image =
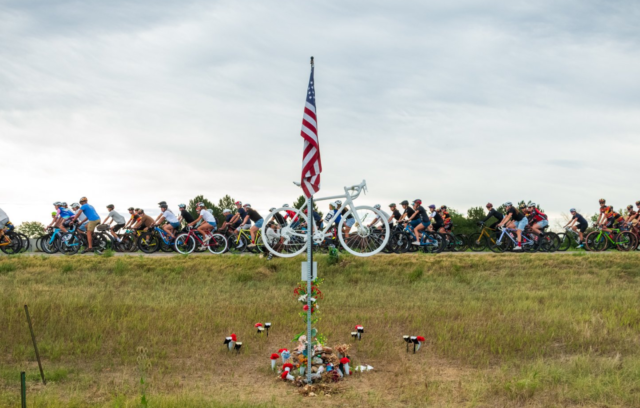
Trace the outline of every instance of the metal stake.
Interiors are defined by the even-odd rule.
[[[33,343],[37,360],[42,380],[44,385],[46,385],[46,382],[38,350],[36,340],[31,321],[28,309],[28,307],[25,303],[24,307],[30,330]]]

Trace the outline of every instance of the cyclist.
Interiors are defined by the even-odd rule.
[[[427,213],[429,217],[430,225],[430,230],[441,233],[444,233],[444,220],[440,213],[436,210],[436,206],[432,203],[429,207],[429,212]]]
[[[570,211],[572,217],[568,224],[563,227],[566,228],[570,228],[579,234],[578,248],[584,248],[584,234],[588,227],[588,223],[586,219],[582,215],[577,212],[575,208],[571,208]]]
[[[129,206],[128,211],[130,215],[131,215],[124,228],[133,228],[139,219],[139,215],[136,213],[134,208]]]
[[[276,227],[281,228],[279,227],[284,227],[286,224],[285,217],[283,216],[279,213],[275,213],[273,217],[274,222],[276,223]],[[271,213],[277,209],[274,207],[269,210],[270,214]],[[269,225],[270,229],[274,229],[272,225]]]
[[[263,223],[263,219],[258,212],[251,208],[251,205],[247,203],[243,206],[246,212],[246,216],[242,222],[246,225],[251,225],[251,221],[253,221],[254,225],[250,227],[251,240],[251,244],[247,245],[248,248],[256,246],[255,242],[256,236],[257,231],[262,227]]]
[[[225,227],[229,229],[236,230],[240,225],[242,221],[236,217],[235,216],[230,209],[225,209],[223,210],[223,214],[225,217],[225,221],[223,224],[222,228],[224,229]],[[231,221],[235,218],[237,218],[236,219],[235,223]]]
[[[4,236],[4,229],[10,221],[8,216],[7,213],[0,208],[0,243],[5,243],[9,242],[9,238]]]
[[[113,236],[119,241],[121,240],[119,238],[116,234],[119,230],[125,226],[125,218],[114,209],[115,208],[113,204],[109,204],[106,208],[107,208],[109,212],[107,217],[103,223],[111,225],[115,221],[116,223],[110,230]]]
[[[53,204],[56,211],[51,222],[47,227],[47,229],[52,227],[62,229],[63,220],[61,214],[61,207],[62,203],[57,201],[53,203]]]
[[[338,213],[341,203],[340,201],[336,201],[329,204],[329,211],[325,217],[325,221],[328,223],[334,224],[337,228],[341,219],[341,215]]]
[[[498,227],[503,227],[506,225],[507,227],[516,229],[517,235],[517,245],[514,249],[514,251],[521,251],[522,249],[521,240],[522,242],[522,233],[524,229],[528,223],[528,219],[523,212],[513,206],[512,202],[507,202],[503,205],[506,207],[506,215],[498,225]]]
[[[448,211],[447,206],[443,205],[439,208],[439,212],[442,217],[444,221],[444,231],[447,232],[451,232],[453,227],[452,219],[449,212]]]
[[[488,212],[487,216],[480,222],[483,224],[493,217],[496,218],[497,221],[487,227],[494,230],[496,229],[496,228],[503,219],[504,215],[493,207],[493,204],[489,202],[486,205]]]
[[[395,203],[392,203],[388,205],[391,212],[391,216],[388,218],[388,222],[391,226],[393,222],[394,221],[398,221],[401,219],[402,215],[397,209]]]
[[[547,215],[538,210],[535,203],[529,203],[527,209],[529,210],[532,221],[531,227],[534,234],[544,236],[543,229],[549,225],[548,219]]]
[[[314,210],[312,210],[312,215],[315,225],[316,223],[317,228],[322,229],[323,220],[321,215],[317,212]],[[306,216],[308,214],[308,210],[306,207],[303,211]]]
[[[88,220],[85,214],[80,214],[80,215],[77,219],[78,226],[78,230],[84,233],[86,233],[86,226],[88,222]],[[72,202],[71,207],[74,212],[74,215],[79,213],[80,205],[79,203],[73,203]]]
[[[236,228],[236,233],[240,233],[240,229],[250,229],[250,222],[248,226],[243,223],[246,218],[247,214],[245,209],[244,209],[241,201],[236,201],[235,203],[237,210],[233,216],[228,222],[233,225],[236,225],[239,220],[239,224]]]
[[[355,219],[351,213],[346,217],[344,224],[343,222],[343,229],[344,237],[345,239],[349,239],[349,233],[352,227],[355,223]],[[345,214],[349,211],[346,207],[339,211],[339,213],[341,217],[337,220],[339,221],[340,218],[345,216]],[[341,207],[342,203],[339,199],[335,202],[338,203],[338,211]]]
[[[84,214],[87,218],[88,222],[86,226],[88,248],[82,251],[82,253],[93,252],[94,250],[93,248],[92,235],[96,228],[100,223],[100,217],[94,207],[88,203],[87,197],[82,197],[79,201],[81,207],[75,215],[73,219],[74,221],[78,219],[80,215]]]
[[[599,220],[598,224],[602,227],[603,231],[610,232],[614,232],[610,229],[618,226],[616,225],[620,223],[625,219],[613,209],[613,206],[607,206],[605,200],[601,198],[601,204]]]
[[[178,219],[180,223],[183,221],[188,224],[194,221],[194,219],[190,212],[186,210],[186,205],[184,204],[179,204],[178,207],[180,211],[180,216],[179,214]]]
[[[168,223],[163,226],[163,230],[169,234],[172,239],[175,239],[174,231],[178,231],[182,228],[177,216],[168,208],[168,204],[164,201],[159,203],[161,214],[155,219],[154,224],[160,226],[165,219]]]
[[[207,210],[204,203],[201,202],[196,205],[196,210],[199,214],[199,217],[192,222],[187,225],[193,226],[200,221],[202,221],[200,225],[197,227],[197,231],[199,231],[205,238],[204,243],[208,242],[211,236],[209,233],[215,231],[217,228],[217,223],[214,216]]]
[[[401,217],[398,221],[403,221],[405,218],[410,219],[414,214],[414,209],[410,207],[408,201],[404,200],[399,204],[403,207],[404,211]]]
[[[373,221],[367,226],[372,227],[377,224],[380,220],[384,218],[385,219],[391,220],[392,217],[391,217],[387,214],[381,210],[381,208],[380,204],[376,204],[372,207],[380,212],[384,215],[381,217],[376,214],[376,216],[373,220]]]
[[[627,208],[627,217],[625,218],[625,222],[630,225],[635,218],[637,217],[637,213],[634,209],[633,205],[628,205]]]
[[[153,218],[145,214],[144,210],[140,208],[135,209],[135,211],[138,216],[138,219],[133,228],[139,231],[146,231],[153,226],[154,222]]]
[[[298,215],[297,217],[297,212],[290,209],[284,211],[286,212],[286,213],[284,217],[285,221],[288,219],[292,220],[291,221],[291,228],[296,228],[299,226]],[[290,206],[286,203],[281,206],[285,208],[290,208]]]
[[[410,225],[413,230],[417,240],[413,242],[413,245],[421,245],[420,241],[422,235],[420,231],[430,226],[430,220],[429,216],[424,208],[420,199],[417,199],[412,202],[413,208],[413,214],[407,219]]]

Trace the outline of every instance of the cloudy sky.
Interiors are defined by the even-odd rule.
[[[311,54],[316,59],[316,93],[323,167],[321,195],[338,194],[343,186],[367,180],[370,194],[358,200],[359,204],[384,204],[415,198],[461,210],[491,202],[534,200],[555,218],[573,206],[585,213],[595,212],[600,196],[619,208],[640,199],[637,189],[640,127],[640,3],[633,1],[374,1],[242,1],[5,0],[0,3],[0,146],[3,173],[0,205],[14,221],[47,220],[54,201],[77,201],[83,194],[103,213],[108,202],[123,210],[130,205],[153,209],[163,199],[173,207],[202,193],[213,202],[226,193],[263,211],[293,200],[301,191],[290,182],[299,178],[302,152],[300,128]]]

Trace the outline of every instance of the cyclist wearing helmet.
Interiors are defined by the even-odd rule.
[[[53,227],[63,229],[62,225],[64,220],[63,219],[61,215],[61,202],[57,201],[53,203],[55,209],[55,213],[56,213],[51,222],[47,227],[47,229]],[[66,232],[66,228],[65,231],[63,232]]]
[[[429,207],[429,212],[430,210],[429,216],[430,222],[433,221],[432,230],[441,233],[445,233],[444,226],[444,220],[440,213],[436,211],[436,207],[433,203]]]
[[[180,216],[179,214],[178,219],[181,223],[183,221],[187,224],[193,223],[194,219],[190,212],[186,210],[186,205],[184,204],[180,204],[178,205],[180,212]]]
[[[115,221],[117,224],[110,228],[112,234],[117,240],[118,238],[116,234],[119,230],[125,226],[125,218],[114,209],[115,208],[113,204],[108,204],[107,208],[109,212],[107,217],[103,223],[111,225]]]
[[[486,217],[481,221],[482,224],[486,223],[490,218],[494,217],[497,221],[492,224],[487,227],[495,230],[499,223],[503,220],[504,216],[501,212],[498,211],[494,208],[492,203],[487,203],[486,206],[488,213]]]
[[[625,222],[629,224],[636,218],[637,214],[637,213],[634,209],[633,205],[628,205],[627,208],[627,217],[625,218]]]
[[[240,226],[241,222],[241,220],[236,220],[235,223],[230,222],[234,217],[235,216],[230,209],[224,209],[223,212],[224,218],[225,216],[225,221],[222,226],[222,229],[231,229],[235,230],[236,229]]]
[[[603,231],[612,232],[611,228],[614,228],[625,219],[613,209],[613,206],[607,206],[605,200],[601,198],[600,202],[601,206],[600,210],[600,214],[598,220],[598,224],[602,227]]]
[[[338,211],[341,205],[341,201],[336,201],[329,204],[329,211],[326,216],[325,218],[325,222],[333,224],[337,227],[338,226],[341,219],[341,216]]]
[[[75,222],[82,213],[87,216],[88,222],[86,226],[88,247],[81,253],[93,252],[93,248],[92,235],[95,229],[100,223],[100,218],[96,210],[92,205],[88,204],[88,200],[86,197],[82,197],[79,201],[81,205],[80,209],[75,215],[73,219]]]
[[[444,228],[445,232],[449,232],[452,231],[453,226],[452,219],[448,211],[447,206],[443,205],[439,208],[439,212],[442,217],[444,221]]]
[[[80,214],[80,215],[77,219],[78,227],[79,231],[86,232],[86,225],[88,222],[88,220],[85,214]],[[72,203],[71,207],[74,212],[74,216],[79,213],[80,205],[79,203]]]
[[[584,234],[588,227],[588,223],[586,219],[582,215],[577,212],[575,208],[571,208],[570,211],[572,217],[570,221],[564,228],[570,228],[579,233],[578,249],[584,247]]]
[[[421,245],[420,241],[422,235],[420,231],[430,226],[430,219],[425,209],[421,206],[422,202],[420,199],[417,199],[412,202],[414,212],[408,219],[416,237],[416,241],[413,242],[413,245]]]
[[[277,227],[283,227],[287,224],[286,223],[285,217],[284,217],[279,213],[275,213],[273,216],[273,221],[270,222],[275,222]],[[270,214],[271,213],[276,210],[275,206],[274,208],[269,209]],[[269,226],[272,227],[274,226]]]
[[[288,218],[291,222],[291,228],[296,228],[299,226],[299,222],[297,214],[297,212],[291,209],[286,209],[285,212],[284,220],[286,221]],[[290,208],[289,204],[283,204],[282,207],[284,208]]]
[[[253,221],[254,225],[250,227],[251,240],[251,244],[247,245],[247,248],[256,246],[255,242],[256,236],[257,231],[262,227],[263,223],[263,219],[258,212],[251,208],[251,205],[247,203],[243,206],[246,212],[246,216],[243,221],[244,225],[245,224],[251,225],[251,221]]]
[[[388,218],[388,222],[391,226],[394,220],[399,222],[402,217],[402,214],[397,210],[395,202],[388,205],[390,206],[389,207],[391,212],[391,216]]]
[[[246,218],[247,214],[245,210],[242,205],[242,201],[237,201],[234,203],[237,209],[236,214],[235,213],[228,223],[235,225],[239,222],[239,226],[235,229],[238,234],[240,229],[250,229],[250,222],[248,226],[243,223]]]
[[[414,215],[414,209],[409,206],[409,202],[407,200],[403,200],[400,204],[404,210],[404,211],[401,217],[398,221],[403,221],[406,217],[407,221]]]
[[[512,202],[507,202],[503,205],[506,207],[506,215],[498,225],[498,227],[502,227],[506,226],[517,230],[517,245],[514,249],[514,251],[521,251],[522,249],[521,240],[522,242],[522,233],[528,223],[528,219],[523,212],[513,206]]]
[[[197,228],[197,229],[205,238],[204,242],[207,243],[211,236],[213,236],[209,234],[217,229],[217,224],[215,218],[206,208],[204,203],[201,202],[196,204],[196,210],[199,215],[199,217],[187,225],[193,226],[199,222],[202,221]]]
[[[380,204],[377,204],[373,206],[373,208],[379,211],[383,214],[384,219],[387,219],[389,220],[393,217],[391,217],[383,211],[382,212]],[[376,214],[376,216],[373,220],[373,221],[367,226],[372,227],[378,223],[382,218]]]
[[[155,219],[154,224],[160,226],[166,219],[167,223],[162,227],[165,232],[167,232],[173,240],[175,237],[174,231],[178,231],[182,228],[177,216],[168,208],[168,204],[163,201],[159,203],[161,214]]]
[[[538,235],[543,235],[543,229],[549,225],[547,215],[538,210],[535,203],[528,203],[527,209],[529,210],[532,224],[531,226],[532,232]]]
[[[140,218],[133,207],[129,207],[128,209],[129,215],[130,213],[130,218],[125,225],[124,228],[133,228]]]

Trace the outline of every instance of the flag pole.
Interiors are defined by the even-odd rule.
[[[307,200],[308,209],[307,212],[307,232],[308,236],[307,241],[307,264],[308,268],[307,277],[307,304],[308,308],[307,313],[307,368],[306,372],[308,385],[312,383],[312,370],[313,348],[311,333],[312,331],[311,325],[312,315],[312,310],[311,293],[313,274],[313,225],[312,221],[313,217],[313,194]],[[311,55],[310,63],[312,70],[314,66],[314,59]]]

